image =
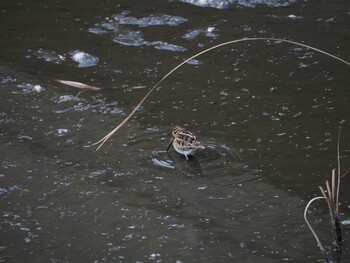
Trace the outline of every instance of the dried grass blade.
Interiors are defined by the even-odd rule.
[[[329,202],[330,210],[332,211],[334,210],[330,208],[332,208],[332,204],[334,204],[334,202],[331,190],[328,179],[326,182],[327,193]]]
[[[86,147],[94,146],[99,144],[96,150],[100,149],[103,144],[116,132],[129,120],[141,105],[154,90],[157,87],[170,75],[174,72],[179,68],[191,60],[197,57],[210,51],[224,46],[241,42],[256,41],[269,41],[282,42],[291,44],[307,48],[326,55],[335,59],[350,66],[350,62],[348,62],[336,56],[329,53],[313,47],[308,45],[293,41],[284,39],[272,38],[242,38],[244,39],[239,39],[225,42],[214,46],[200,52],[192,56],[181,63],[175,67],[170,71],[155,84],[147,93],[130,114],[126,117],[122,123],[121,123],[105,136],[98,141]]]
[[[78,82],[65,80],[55,79],[53,80],[59,83],[67,85],[73,87],[81,89],[92,90],[101,90],[101,88],[94,86],[93,86]]]
[[[324,189],[320,186],[319,187],[319,188],[326,202],[329,209],[330,211],[331,206],[329,196],[328,198],[327,194]]]
[[[309,206],[316,200],[320,199],[324,199],[326,197],[317,196],[319,197],[315,197],[309,201],[304,211],[304,219],[313,235],[316,240],[317,243],[323,255],[325,255],[325,250],[316,233],[313,228],[309,222],[307,218],[307,214]]]
[[[323,196],[323,197],[327,199],[328,198],[325,191],[324,190],[320,185],[319,188]]]
[[[336,199],[336,212],[338,215],[339,200],[340,182],[341,177],[340,166],[340,139],[341,131],[341,127],[340,125],[338,135],[337,148],[337,152],[338,170],[337,186]]]
[[[332,186],[331,184],[332,188],[332,201],[335,206],[336,206],[336,201],[337,203],[336,196],[336,184],[335,186],[336,182],[335,179],[336,175],[335,170],[334,168],[332,171]]]

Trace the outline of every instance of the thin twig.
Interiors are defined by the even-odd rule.
[[[345,173],[341,175],[341,178],[345,177],[350,171],[350,167]]]

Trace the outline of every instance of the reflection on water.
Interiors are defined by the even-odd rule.
[[[114,36],[113,41],[122,45],[129,46],[154,46],[156,49],[174,51],[179,51],[181,52],[186,51],[186,48],[173,44],[168,43],[163,41],[146,41],[143,36],[142,32],[139,30],[136,31],[132,29],[126,28],[124,26],[136,26],[140,28],[154,26],[177,26],[183,23],[187,22],[187,19],[179,16],[172,16],[164,14],[157,16],[151,16],[139,18],[134,17],[130,15],[130,11],[125,11],[120,14],[114,15],[112,19],[106,18],[104,22],[95,24],[94,27],[89,29],[89,32],[97,34],[111,34]]]
[[[96,66],[100,60],[96,57],[86,53],[79,50],[76,50],[70,53],[72,60],[73,60],[79,64],[79,67],[87,67]]]
[[[21,2],[5,0],[0,3],[4,22],[0,26],[3,37],[0,50],[0,138],[2,145],[0,176],[0,262],[279,262],[283,261],[302,262],[323,261],[318,248],[302,217],[306,201],[319,194],[317,186],[322,184],[336,165],[336,146],[338,126],[342,124],[341,151],[342,171],[349,168],[349,111],[348,68],[320,54],[280,43],[255,42],[227,47],[199,57],[168,78],[135,115],[100,151],[85,147],[108,132],[127,115],[145,93],[147,89],[178,63],[196,53],[217,43],[242,37],[275,36],[297,40],[336,54],[345,59],[350,56],[347,41],[349,2],[250,1],[222,1],[191,1],[192,5],[181,1],[154,1],[154,6],[138,1],[55,1],[44,6],[34,1]],[[175,124],[188,126],[197,131],[206,147],[188,160],[173,150],[166,152],[170,133]],[[311,207],[309,217],[329,251],[331,242],[328,212],[321,202]],[[340,212],[344,238],[349,235],[348,175],[342,179]],[[52,82],[54,78],[83,82],[101,87],[98,91],[79,90]],[[342,263],[349,259],[349,246],[344,242]]]
[[[173,157],[172,158],[170,154],[169,157],[171,161],[171,163],[164,161],[160,161],[156,158],[152,159],[152,160],[156,166],[157,165],[168,168],[173,169],[175,175],[183,178],[194,179],[203,176],[203,173],[199,162],[196,158],[191,156],[189,161],[185,159],[178,157],[180,156]]]
[[[246,7],[256,7],[256,5],[265,5],[277,7],[286,7],[290,5],[292,3],[296,2],[296,0],[180,0],[180,1],[192,4],[197,6],[204,7],[209,7],[221,9],[227,9],[235,5],[240,5]]]

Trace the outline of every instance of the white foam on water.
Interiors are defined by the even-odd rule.
[[[292,3],[296,2],[296,0],[180,0],[180,1],[194,5],[202,7],[210,7],[220,9],[227,9],[235,5],[238,5],[246,7],[251,7],[251,8],[255,7],[260,4],[267,5],[273,7],[284,7],[288,6]]]
[[[75,50],[70,53],[71,57],[71,59],[79,64],[78,66],[81,67],[87,67],[96,66],[99,62],[99,58],[84,52],[79,50]]]

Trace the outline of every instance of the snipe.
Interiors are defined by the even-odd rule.
[[[184,129],[178,126],[177,126],[173,129],[172,134],[172,138],[167,148],[167,152],[172,144],[174,148],[178,153],[185,155],[185,156],[188,161],[188,156],[193,154],[199,149],[203,149],[205,148],[200,142],[196,136],[191,132],[187,131]]]

